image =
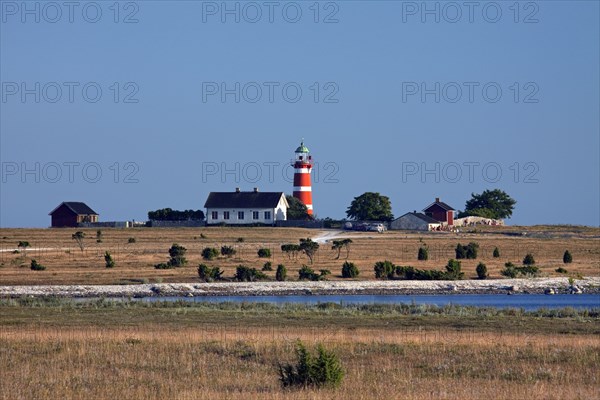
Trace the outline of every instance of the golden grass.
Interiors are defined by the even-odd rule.
[[[84,229],[86,248],[82,253],[70,236],[77,229],[0,229],[0,249],[14,249],[19,240],[28,240],[33,248],[27,251],[27,256],[5,252],[0,253],[0,281],[4,284],[108,284],[151,282],[189,282],[197,279],[196,266],[203,261],[199,253],[205,247],[234,246],[238,252],[233,258],[222,258],[205,263],[218,266],[225,270],[225,276],[231,277],[239,264],[260,268],[267,260],[258,258],[256,251],[262,247],[272,248],[273,257],[269,260],[275,265],[282,263],[288,267],[288,277],[296,280],[298,268],[309,261],[303,256],[291,261],[279,250],[281,243],[297,243],[300,238],[317,236],[324,231],[292,228],[234,228],[212,227],[208,228],[160,228],[102,229],[103,237],[101,244],[96,242],[96,229]],[[400,265],[410,265],[424,269],[442,269],[449,258],[453,258],[456,244],[474,241],[480,245],[480,257],[476,260],[462,260],[462,266],[467,278],[475,277],[475,266],[481,261],[485,263],[492,277],[498,278],[505,262],[520,263],[526,253],[532,253],[545,276],[561,276],[554,270],[559,267],[566,267],[570,274],[595,275],[600,274],[600,228],[558,226],[560,227],[478,227],[484,233],[426,233],[388,232],[381,234],[367,232],[351,233],[354,242],[348,259],[357,265],[361,273],[359,279],[374,279],[372,266],[375,262],[386,259]],[[331,269],[330,280],[341,279],[341,266],[345,258],[344,251],[340,260],[336,260],[329,244],[323,244],[316,257],[314,269]],[[153,266],[168,259],[168,249],[175,242],[188,248],[188,267],[171,270],[155,270]],[[417,249],[424,244],[430,248],[430,260],[423,262],[416,261]],[[110,251],[116,262],[116,268],[105,269],[103,256],[105,251]],[[46,271],[30,271],[29,264],[32,257],[47,267]],[[567,248],[572,253],[574,262],[566,265],[562,263],[562,255]],[[511,236],[498,234],[502,232],[525,232],[527,236]],[[501,250],[501,258],[492,258],[492,250],[497,246]],[[128,237],[135,237],[136,243],[128,244]],[[243,243],[237,243],[239,237],[245,238]],[[267,272],[272,278],[275,272]],[[42,247],[49,250],[34,250]]]
[[[223,327],[209,335],[201,329],[188,328],[175,330],[154,324],[135,327],[37,328],[1,327],[0,335],[0,399],[40,398],[55,399],[175,398],[180,399],[409,399],[500,399],[533,398],[556,399],[571,398],[596,399],[599,379],[600,345],[598,337],[587,335],[563,336],[504,334],[485,332],[470,333],[448,332],[444,335],[415,331],[371,330],[346,330],[319,336],[314,329],[298,328],[291,334],[287,328],[261,327],[233,330]],[[348,375],[338,390],[283,390],[277,381],[276,362],[291,361],[296,337],[311,345],[321,342],[338,354]]]

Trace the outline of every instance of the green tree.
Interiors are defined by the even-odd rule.
[[[344,372],[339,359],[335,353],[328,351],[320,344],[317,345],[317,357],[313,357],[308,351],[301,341],[298,341],[295,352],[297,360],[296,365],[288,364],[283,365],[279,364],[279,373],[280,381],[283,387],[291,387],[295,386],[305,388],[310,386],[314,386],[318,388],[327,386],[335,388],[341,384],[344,376]]]
[[[219,267],[209,267],[204,264],[199,264],[197,271],[200,279],[205,282],[211,282],[216,280],[220,280],[223,273]]]
[[[495,247],[493,251],[493,257],[495,258],[499,258],[500,256],[500,252],[498,247]]]
[[[275,277],[277,281],[285,281],[287,276],[287,271],[286,267],[282,264],[279,264],[276,271],[276,275]]]
[[[352,240],[348,238],[344,239],[338,240],[333,240],[332,245],[332,250],[337,251],[337,254],[336,259],[340,259],[341,251],[344,247],[346,250],[346,259],[348,258],[350,250],[350,245],[352,242]]]
[[[571,253],[567,250],[564,252],[563,259],[563,263],[567,264],[568,263],[572,263],[572,257]]]
[[[453,280],[459,280],[463,278],[464,274],[461,270],[461,262],[453,259],[450,259],[447,264],[446,267],[446,271],[445,275],[446,279]]]
[[[305,204],[297,198],[286,194],[286,199],[288,203],[289,207],[287,209],[287,220],[310,220],[313,218],[308,214],[308,210]]]
[[[82,253],[84,249],[84,240],[85,236],[84,232],[80,231],[78,231],[73,234],[72,235],[72,240],[75,240],[79,247],[81,251]]]
[[[498,189],[486,190],[479,194],[472,193],[472,198],[466,202],[464,212],[459,213],[459,217],[472,216],[476,216],[495,219],[503,219],[511,217],[516,201],[510,197],[507,193]]]
[[[304,253],[309,258],[311,266],[313,263],[313,259],[319,248],[320,247],[318,243],[309,238],[305,239],[300,239],[300,243],[299,247],[300,251],[304,252]]]
[[[219,256],[219,249],[207,247],[202,250],[201,255],[205,260],[211,260]]]
[[[257,280],[263,279],[267,278],[265,274],[255,268],[252,268],[240,265],[236,268],[236,273],[233,278],[238,281],[245,282],[253,282]]]
[[[176,267],[180,267],[186,265],[187,261],[185,257],[187,250],[186,248],[177,244],[173,244],[169,250],[170,259],[169,262],[172,266]]]
[[[354,198],[346,212],[348,218],[365,221],[391,221],[393,217],[390,199],[389,198],[378,193],[371,192],[367,192]]]
[[[257,252],[258,257],[261,258],[267,258],[271,257],[271,253],[270,249],[266,248],[260,248]]]

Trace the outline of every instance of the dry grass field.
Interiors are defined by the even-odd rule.
[[[297,279],[297,270],[309,260],[302,256],[290,261],[280,250],[281,243],[297,243],[300,238],[330,235],[335,231],[289,228],[244,228],[212,227],[208,228],[162,228],[102,229],[102,242],[97,242],[95,229],[83,229],[86,235],[84,252],[80,250],[70,236],[78,229],[0,229],[0,284],[125,284],[145,282],[192,282],[197,280],[196,266],[202,262],[225,269],[225,277],[233,276],[236,266],[241,264],[260,269],[266,261],[271,261],[275,268],[280,262],[287,266],[289,279]],[[389,231],[382,234],[370,232],[343,232],[339,235],[349,235],[353,241],[348,260],[354,262],[361,271],[359,279],[373,279],[373,265],[376,261],[389,260],[399,265],[410,265],[423,269],[443,269],[448,259],[454,257],[454,249],[457,243],[477,242],[480,247],[478,260],[462,260],[462,268],[468,278],[476,278],[475,267],[480,260],[486,264],[492,277],[501,278],[499,272],[507,260],[519,265],[526,253],[532,253],[544,276],[560,276],[554,269],[564,266],[571,275],[600,276],[600,229],[587,227],[555,226],[513,227],[486,227],[477,227],[477,232],[445,233],[416,233]],[[345,259],[345,250],[337,261],[329,243],[322,243],[312,268],[331,270],[330,280],[341,279],[341,266]],[[155,270],[154,265],[168,260],[168,249],[175,242],[187,248],[188,265],[182,268],[167,270]],[[238,251],[235,256],[206,262],[201,259],[201,250],[206,247],[219,248],[224,245],[232,246]],[[416,261],[417,249],[424,244],[429,247],[429,261]],[[117,263],[113,269],[104,268],[104,251],[109,251]],[[47,267],[46,271],[32,271],[28,268],[32,257]],[[19,241],[28,241],[32,247],[26,252],[12,253]],[[260,247],[271,248],[273,257],[261,260],[256,253]],[[567,249],[573,254],[573,263],[565,265],[562,261],[563,252]],[[492,258],[494,246],[500,248],[501,258]],[[128,243],[129,238],[134,238],[136,243]],[[266,272],[271,278],[275,272]]]
[[[598,399],[600,354],[599,323],[597,315],[554,318],[523,315],[508,316],[478,315],[467,311],[446,315],[361,312],[331,309],[279,310],[240,306],[220,307],[138,306],[17,306],[3,303],[0,309],[0,399],[151,399],[166,398],[189,399],[508,399]],[[278,381],[277,362],[293,362],[293,348],[299,338],[311,348],[320,342],[339,356],[347,376],[339,389],[283,390]]]

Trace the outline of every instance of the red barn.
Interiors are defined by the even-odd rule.
[[[79,223],[86,222],[98,222],[98,214],[83,202],[63,202],[48,214],[51,216],[51,227],[77,227]]]
[[[423,210],[426,215],[440,222],[444,222],[448,225],[453,225],[454,219],[454,209],[446,203],[440,201],[440,198],[436,198],[434,203],[431,204]]]

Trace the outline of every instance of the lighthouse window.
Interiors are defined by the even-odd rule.
[[[212,211],[211,214],[211,218],[214,220],[218,219],[218,212],[214,211]]]
[[[238,220],[243,220],[244,218],[244,213],[243,211],[239,211],[238,214]]]
[[[253,211],[253,220],[258,220],[259,218],[259,212],[257,211]]]
[[[229,211],[224,211],[223,215],[223,219],[225,220],[229,220],[230,216],[230,215]]]
[[[269,211],[265,211],[264,214],[264,219],[266,220],[270,220],[271,218],[271,212]]]

